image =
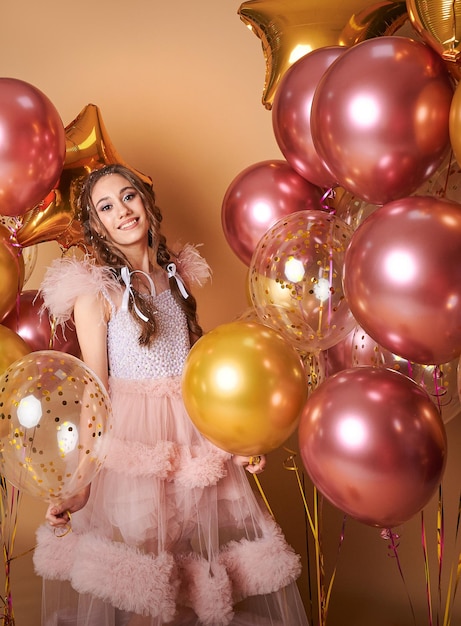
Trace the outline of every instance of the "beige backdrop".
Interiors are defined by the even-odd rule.
[[[153,178],[165,219],[165,229],[169,239],[204,243],[203,252],[213,268],[213,282],[198,293],[201,321],[206,330],[233,319],[246,309],[246,268],[229,247],[221,229],[221,203],[228,185],[244,168],[262,160],[282,158],[273,136],[271,116],[261,103],[266,68],[260,40],[238,19],[239,3],[232,0],[81,0],[75,3],[59,0],[15,0],[2,6],[0,50],[1,75],[26,80],[42,90],[55,105],[67,126],[89,102],[98,106],[114,146],[125,161]],[[419,516],[399,529],[398,559],[392,558],[379,530],[346,519],[333,507],[325,503],[322,538],[327,584],[334,570],[337,574],[331,595],[328,626],[422,626],[429,623],[421,534],[421,520]],[[309,612],[316,606],[315,560],[305,556],[312,548],[312,538],[306,526],[295,473],[283,468],[288,454],[284,449],[272,453],[262,483],[277,518],[293,545],[302,554],[305,568],[299,586]],[[44,503],[25,497],[22,503],[12,571],[12,590],[17,626],[40,626],[40,580],[34,576],[30,554],[22,555],[34,546],[34,531],[43,518]],[[444,575],[440,607],[437,598],[437,573],[436,531],[437,495],[426,513],[434,618],[445,606],[448,568],[457,560],[459,548],[453,545],[459,495],[460,427],[457,418],[448,424],[449,462],[444,490],[446,535],[443,562]],[[371,3],[360,0],[305,0],[321,30],[348,19],[352,9],[357,10]],[[38,262],[26,288],[37,289],[48,261],[62,252],[55,242],[38,244]],[[282,14],[289,0],[266,3]],[[452,625],[461,624],[459,600]],[[304,476],[311,508],[311,486]],[[296,448],[296,436],[288,444]]]

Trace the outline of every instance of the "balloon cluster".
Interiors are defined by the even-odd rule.
[[[0,78],[0,129],[4,139],[0,151],[0,159],[3,167],[0,177],[0,374],[14,361],[26,352],[53,349],[80,357],[80,350],[74,326],[70,323],[64,332],[41,312],[42,298],[36,290],[23,290],[35,264],[37,244],[55,240],[64,252],[73,246],[83,246],[83,218],[75,203],[81,179],[91,171],[109,163],[125,163],[111,142],[97,106],[88,104],[71,123],[64,127],[58,112],[47,96],[34,86],[23,81],[10,78]],[[137,172],[146,183],[151,180],[144,174]]]
[[[274,135],[285,160],[253,164],[233,180],[222,200],[223,231],[232,250],[248,267],[248,291],[253,309],[244,316],[276,331],[303,358],[307,398],[297,422],[300,449],[304,464],[318,490],[340,509],[364,523],[388,528],[404,522],[426,506],[443,477],[447,444],[444,423],[460,413],[459,367],[461,340],[458,308],[461,300],[461,211],[458,180],[460,170],[461,90],[456,86],[461,54],[455,41],[445,38],[443,19],[454,20],[453,10],[430,12],[424,2],[383,2],[352,16],[335,37],[316,40],[310,27],[309,6],[296,0],[284,3],[283,20],[274,3],[251,0],[241,5],[239,15],[261,39],[267,64],[264,106],[271,111]],[[206,411],[209,393],[197,384],[184,387],[186,398],[194,411]],[[224,446],[241,427],[221,420],[216,410],[216,444]],[[212,350],[206,351],[207,367],[219,366],[226,357],[238,363],[237,342],[229,341],[216,362]],[[235,395],[234,414],[251,421],[244,411],[249,391]],[[273,417],[251,433],[266,438],[274,425]],[[411,37],[400,35],[397,30],[410,20]],[[214,386],[223,406],[228,397]],[[256,384],[249,398],[257,399]]]

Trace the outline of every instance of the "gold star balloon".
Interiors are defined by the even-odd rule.
[[[396,33],[408,20],[408,15],[406,1],[384,1],[367,7],[361,11],[351,16],[348,22],[341,33],[338,41],[339,45],[352,46],[365,40],[382,36],[390,36]]]
[[[238,14],[243,22],[260,38],[266,63],[266,74],[262,102],[267,109],[271,109],[274,96],[280,81],[287,69],[298,59],[315,49],[338,44],[339,35],[353,13],[359,11],[370,4],[365,0],[248,0],[239,7]]]
[[[125,163],[113,145],[107,133],[99,108],[93,104],[89,104],[81,112],[65,129],[66,137],[66,150],[65,163],[58,185],[36,206],[22,216],[19,227],[15,235],[18,245],[24,247],[47,241],[57,241],[61,247],[65,249],[83,242],[82,216],[77,209],[75,201],[78,194],[81,181],[90,172],[107,164],[120,163],[128,167],[135,172],[147,183],[151,184],[151,179]]]

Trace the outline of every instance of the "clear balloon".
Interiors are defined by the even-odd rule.
[[[250,267],[249,278],[250,297],[260,319],[279,332],[300,351],[314,353],[332,346],[345,336],[356,325],[343,293],[342,277],[345,252],[353,232],[349,226],[335,216],[323,211],[300,211],[280,220],[262,237],[254,253]]]
[[[51,349],[71,354],[79,358],[81,354],[75,327],[72,321],[67,324],[65,330],[60,326],[55,326],[47,313],[40,311],[44,300],[37,290],[25,290],[18,296],[16,304],[4,319],[2,323],[20,336],[30,347],[34,351],[46,350]]]
[[[15,332],[3,325],[0,325],[0,375],[14,362],[32,351],[31,349],[25,341]]]
[[[0,321],[2,321],[15,305],[17,298],[23,287],[25,273],[24,260],[20,252],[20,249],[14,246],[10,239],[10,231],[4,226],[0,224]]]
[[[281,151],[288,162],[299,174],[316,185],[323,187],[332,187],[336,185],[336,180],[319,157],[313,143],[311,129],[311,107],[315,91],[320,80],[325,72],[347,49],[342,46],[327,46],[315,50],[307,54],[293,64],[285,73],[277,90],[272,109],[272,120],[275,137]]]
[[[182,389],[186,408],[197,429],[215,445],[231,453],[248,456],[268,453],[283,444],[296,429],[307,394],[306,377],[302,361],[296,350],[271,328],[255,322],[236,321],[218,326],[200,338],[193,346],[186,360],[182,381]]]
[[[65,154],[65,130],[57,110],[47,96],[34,86],[21,80],[10,78],[0,78],[0,132],[2,139],[0,143],[0,215],[21,215],[43,199],[58,181],[63,167]]]
[[[336,215],[354,229],[355,231],[361,223],[378,208],[379,205],[372,204],[347,191],[340,187],[337,187],[333,190],[332,197],[329,201],[331,209],[334,210]]]
[[[232,181],[225,194],[222,206],[222,223],[225,236],[230,246],[240,260],[249,265],[257,244],[266,231],[281,218],[298,211],[322,208],[322,190],[299,175],[285,160],[268,160],[250,166],[244,170]]]
[[[447,445],[445,429],[438,410],[423,389],[408,377],[389,369],[372,367],[358,367],[339,372],[322,383],[307,400],[299,426],[299,444],[303,463],[313,482],[322,494],[338,508],[359,521],[373,526],[391,528],[404,523],[424,508],[434,494],[443,476],[446,461]]]
[[[391,352],[415,363],[426,364],[446,364],[461,354],[461,330],[457,303],[461,302],[461,210],[457,203],[428,196],[413,196],[388,203],[371,214],[354,233],[345,256],[343,285],[347,301],[357,323],[379,344]]]
[[[313,143],[318,154],[340,186],[368,202],[379,205],[412,193],[439,167],[450,148],[449,118],[453,89],[452,81],[443,61],[430,47],[405,37],[391,36],[366,40],[349,49],[326,71],[315,92],[312,104],[311,123]]]
[[[62,500],[73,495],[89,484],[102,467],[106,454],[110,429],[111,407],[106,390],[92,371],[76,357],[56,351],[38,351],[29,354],[11,364],[0,378],[2,405],[0,416],[0,447],[1,451],[0,468],[7,480],[22,491],[50,502]]]

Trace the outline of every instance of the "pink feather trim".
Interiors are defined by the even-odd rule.
[[[230,542],[221,553],[219,559],[226,569],[232,581],[234,590],[234,600],[237,601],[245,597],[253,595],[268,594],[280,590],[297,579],[301,572],[301,565],[300,558],[287,543],[279,527],[274,522],[273,526],[265,536],[259,539],[251,541],[244,539]]]
[[[36,574],[47,579],[56,580],[69,580],[71,569],[75,560],[78,537],[76,533],[70,532],[66,535],[61,537],[56,537],[49,525],[43,524],[37,530],[36,534],[37,540],[37,544],[33,554],[33,562]]]
[[[107,455],[105,459],[105,467],[113,471],[119,472],[129,476],[148,476],[166,479],[171,475],[174,470],[178,456],[177,447],[176,443],[165,441],[159,441],[153,446],[149,446],[141,442],[133,441],[126,441],[116,438],[112,438],[110,443]]]
[[[81,295],[92,294],[96,295],[100,294],[107,295],[119,288],[112,272],[109,268],[97,266],[87,257],[82,260],[72,257],[63,257],[54,260],[48,268],[40,288],[40,293],[43,299],[43,304],[40,312],[48,311],[50,316],[54,317],[58,325],[64,325],[71,317],[76,300]]]
[[[180,250],[177,256],[177,270],[183,280],[190,286],[196,285],[200,287],[204,285],[211,277],[212,272],[210,267],[204,258],[200,254],[196,246],[188,243]]]
[[[197,453],[201,448],[195,450],[185,446],[180,447],[181,460],[179,464],[180,469],[175,473],[174,478],[175,482],[187,489],[196,488],[202,488],[217,484],[223,478],[227,475],[227,470],[225,464],[231,457],[231,455],[217,448],[212,448],[205,454],[199,454]]]
[[[90,593],[120,609],[142,615],[158,616],[165,623],[172,620],[176,611],[176,598],[179,585],[174,558],[171,554],[162,553],[157,556],[143,553],[128,545],[92,535],[83,535],[79,541],[78,557],[71,571],[71,585],[80,593]]]
[[[208,626],[227,626],[231,621],[234,615],[233,608],[231,583],[224,566],[217,562],[211,563],[195,554],[191,554],[183,557],[179,562],[180,573],[182,585],[181,590],[182,603],[192,608],[200,619],[201,623]]]

